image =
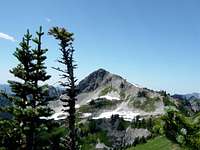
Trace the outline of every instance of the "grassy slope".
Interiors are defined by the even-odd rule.
[[[140,144],[135,147],[129,148],[126,150],[188,150],[185,148],[183,148],[179,146],[178,145],[173,143],[165,137],[163,135],[162,137],[160,136],[148,141],[148,142],[144,144]]]

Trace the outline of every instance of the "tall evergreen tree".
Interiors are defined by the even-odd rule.
[[[47,120],[40,118],[43,117],[47,117],[52,114],[52,110],[47,106],[48,98],[48,86],[41,83],[51,78],[46,72],[46,68],[44,62],[46,58],[45,54],[48,50],[41,47],[42,41],[42,37],[44,33],[41,26],[39,30],[36,34],[36,38],[32,39],[32,36],[27,29],[27,32],[23,38],[19,48],[16,48],[14,55],[18,60],[19,64],[10,71],[13,75],[21,80],[18,81],[8,81],[10,84],[12,90],[15,94],[15,98],[11,97],[8,99],[12,100],[13,104],[8,110],[13,116],[15,121],[19,124],[21,132],[20,143],[21,147],[18,149],[35,150],[36,148],[36,138],[41,131],[46,129],[46,124],[45,126]],[[36,45],[34,49],[32,49],[30,43],[32,42]]]
[[[64,112],[68,112],[68,117],[69,135],[67,139],[66,138],[66,143],[67,149],[72,150],[73,150],[77,149],[76,144],[76,136],[75,117],[75,104],[77,92],[76,91],[76,81],[77,81],[74,75],[74,68],[75,70],[77,66],[78,65],[74,64],[73,53],[74,55],[74,49],[72,44],[73,42],[73,33],[68,32],[65,28],[54,27],[49,30],[49,34],[53,36],[55,36],[53,37],[59,41],[60,50],[62,55],[62,57],[57,61],[65,66],[65,69],[59,68],[61,67],[55,68],[55,69],[63,73],[60,75],[65,79],[66,79],[63,83],[63,81],[60,82],[62,86],[63,86],[66,88],[66,92],[68,97],[67,99],[62,99],[62,100],[65,104],[63,105],[65,108]]]

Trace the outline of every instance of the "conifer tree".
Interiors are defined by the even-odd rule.
[[[64,86],[66,89],[66,93],[68,97],[67,99],[61,99],[65,104],[62,106],[66,108],[65,109],[64,112],[68,112],[68,119],[69,135],[66,139],[66,143],[67,149],[72,150],[73,150],[77,149],[76,144],[76,136],[75,117],[75,104],[77,92],[76,91],[76,81],[77,81],[74,75],[74,68],[75,70],[77,66],[78,65],[74,64],[74,60],[73,55],[75,50],[74,49],[72,44],[73,42],[73,33],[68,32],[65,28],[54,27],[49,30],[49,34],[59,41],[59,44],[62,57],[57,61],[65,66],[65,68],[63,69],[59,67],[55,69],[63,73],[60,75],[66,80],[60,82],[62,86]]]
[[[47,117],[52,114],[52,110],[47,106],[48,98],[48,86],[41,83],[51,78],[46,72],[46,68],[44,62],[46,58],[45,54],[48,50],[41,47],[42,41],[42,37],[44,33],[41,26],[39,30],[36,34],[36,38],[32,39],[32,36],[27,29],[27,32],[23,38],[19,48],[16,48],[14,55],[20,63],[10,71],[13,75],[21,80],[18,81],[8,81],[12,90],[15,94],[15,97],[9,97],[13,104],[7,111],[13,115],[15,121],[19,124],[21,132],[20,142],[21,146],[19,149],[34,150],[36,149],[36,138],[41,131],[46,129],[45,119],[41,119],[41,117]],[[31,48],[31,41],[36,45],[34,49]]]

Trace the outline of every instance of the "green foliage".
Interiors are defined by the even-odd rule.
[[[115,106],[121,102],[121,101],[118,100],[114,101],[115,100],[112,101],[108,100],[103,98],[103,99],[92,100],[90,103],[90,106],[94,107],[92,108],[101,109],[102,108],[107,109]]]
[[[101,109],[102,108],[111,107],[114,103],[115,102],[108,100],[104,99],[100,99],[98,100],[92,100],[89,104],[95,108]]]
[[[117,106],[117,103],[118,105],[121,101],[118,100],[114,101],[115,100],[111,101],[103,98],[101,98],[94,100],[90,101],[90,103],[85,105],[83,105],[79,108],[79,112],[85,113],[89,113],[87,112],[92,113],[96,112],[100,109],[109,109],[113,107]]]
[[[111,146],[111,144],[109,140],[109,138],[106,133],[105,131],[97,131],[99,132],[91,133],[87,134],[87,136],[82,137],[79,143],[81,145],[81,149],[85,150],[89,150],[86,148],[88,148],[92,149],[90,150],[95,149],[95,145],[97,144],[99,138],[100,142],[101,142],[108,146]]]
[[[184,136],[180,134],[181,135],[177,135],[176,140],[180,145],[184,145],[186,142],[186,140]]]
[[[164,98],[163,96],[163,102],[165,106],[175,106],[175,107],[177,106],[173,103],[175,102],[172,102],[171,98],[169,96],[165,96]]]
[[[148,92],[144,90],[138,92],[138,97],[147,97],[148,96]]]
[[[124,91],[120,91],[119,96],[120,94],[120,99],[123,100],[125,100],[126,96],[126,93]]]
[[[199,143],[200,136],[199,132],[200,130],[200,126],[199,124],[200,122],[196,122],[194,118],[184,116],[182,113],[176,110],[170,109],[169,110],[168,108],[167,113],[163,118],[165,122],[165,132],[167,137],[182,145],[187,145],[195,149],[199,149],[200,147],[200,141]]]
[[[17,121],[13,120],[0,120],[0,147],[6,147],[4,148],[9,150],[14,149],[19,149],[20,145],[21,145],[25,142],[23,141],[22,140],[22,133],[21,135],[22,130],[21,130],[20,126]]]
[[[83,124],[79,124],[79,146],[84,150],[88,150],[89,147],[91,150],[95,149],[95,146],[98,142],[98,140],[108,146],[110,146],[112,145],[108,136],[107,137],[107,132],[98,127],[98,122],[95,120],[90,120],[88,121]]]
[[[196,112],[192,109],[191,109],[190,105],[191,106],[191,102],[188,101],[190,100],[184,99],[180,99],[182,100],[178,101],[177,109],[179,110],[185,115],[189,117],[189,116],[193,116],[195,113]],[[200,105],[196,103],[197,104],[194,104],[198,106]],[[192,103],[195,103],[194,100]],[[199,101],[198,99],[197,101]],[[188,107],[189,105],[189,109]]]
[[[113,91],[114,91],[114,92],[118,90],[116,89],[111,86],[108,86],[106,87],[99,93],[99,97],[102,96],[103,96]]]
[[[152,118],[143,119],[145,118],[141,119],[140,116],[136,116],[136,118],[132,120],[131,125],[132,128],[148,128],[146,129],[151,130],[153,126],[153,123]]]
[[[152,133],[153,133],[157,135],[163,135],[165,131],[164,130],[164,122],[161,118],[157,118],[155,119],[154,120],[153,124]]]
[[[88,113],[93,112],[93,110],[91,106],[92,105],[82,105],[81,107],[80,105],[79,112],[84,113]]]
[[[144,144],[140,144],[135,147],[129,148],[126,150],[189,150],[189,149],[185,147],[181,147],[178,145],[172,142],[165,137],[163,136],[159,136],[155,138],[147,141],[148,142]]]
[[[123,120],[123,118],[119,118],[119,123],[117,129],[118,130],[123,131],[124,129],[125,131],[128,126],[126,122],[126,121]]]
[[[95,120],[91,120],[89,123],[89,129],[90,133],[94,133],[98,131],[97,126]]]
[[[143,106],[141,100],[137,99],[134,99],[133,103],[132,103],[134,107],[138,108],[142,108],[143,110]]]
[[[38,141],[37,147],[38,149],[45,148],[49,150],[55,150],[59,149],[60,150],[65,149],[60,146],[61,141],[60,139],[66,135],[67,135],[68,131],[67,129],[63,127],[56,126],[51,128],[46,131],[44,131],[39,134],[37,139]]]
[[[162,95],[160,96],[166,97],[169,95],[166,93],[167,92],[162,90],[158,92]]]
[[[155,103],[161,100],[160,99],[159,97],[151,98],[147,97],[145,98],[140,99],[142,98],[132,98],[132,99],[129,104],[130,105],[134,107],[145,111],[148,112],[154,111],[156,108]]]

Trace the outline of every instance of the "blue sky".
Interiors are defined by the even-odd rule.
[[[36,0],[32,1],[22,0],[15,1],[9,0],[1,0],[0,16],[1,20],[0,29],[0,83],[6,83],[8,79],[14,79],[8,71],[18,63],[12,54],[28,27],[33,34],[42,24],[45,34],[51,26],[61,26],[66,28],[75,34],[75,41],[74,43],[76,51],[75,58],[78,64],[78,68],[76,72],[78,79],[80,80],[93,71],[99,68],[104,68],[113,73],[119,74],[131,82],[139,84],[146,87],[158,90],[162,89],[172,93],[181,93],[200,92],[200,5],[200,1],[196,0],[101,0]],[[59,53],[57,49],[57,42],[51,37],[45,35],[43,42],[45,47],[49,49],[47,56],[48,73],[53,76],[48,83],[55,84],[59,77],[57,72],[50,67],[58,65],[55,60],[59,57]]]

